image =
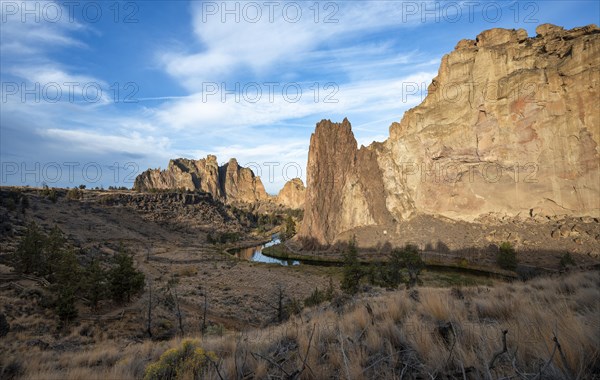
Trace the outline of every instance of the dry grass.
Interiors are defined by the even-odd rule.
[[[505,284],[490,288],[463,288],[459,290],[419,288],[419,302],[410,297],[406,291],[389,292],[379,296],[365,296],[349,300],[341,309],[324,307],[305,310],[303,314],[283,324],[245,332],[229,333],[222,337],[206,337],[201,341],[205,349],[215,352],[218,358],[218,375],[214,365],[210,366],[207,378],[278,378],[300,372],[299,378],[310,379],[335,378],[413,378],[419,376],[430,378],[447,376],[465,378],[501,377],[517,377],[516,373],[537,374],[542,367],[544,378],[589,378],[600,373],[600,283],[597,272],[572,274],[568,276],[536,279],[526,283]],[[15,360],[23,368],[22,377],[28,379],[70,379],[141,378],[148,363],[156,361],[166,349],[182,345],[180,338],[165,342],[129,342],[106,340],[90,344],[89,349],[60,351],[26,347],[1,357],[5,366]],[[508,353],[499,355],[492,370],[488,368],[489,361],[502,347],[501,332],[508,329],[507,342]],[[552,356],[555,333],[561,346],[562,356],[558,351]],[[73,333],[73,337],[81,335],[78,330]]]

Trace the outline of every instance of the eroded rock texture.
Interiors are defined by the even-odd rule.
[[[171,160],[166,170],[150,169],[140,174],[135,181],[134,188],[139,191],[148,191],[154,189],[174,189],[197,190],[209,193],[216,199],[229,202],[254,202],[268,199],[268,195],[259,177],[255,176],[251,169],[239,166],[236,159],[232,159],[226,164],[219,167],[216,156],[210,154],[206,159],[194,160],[180,158]]]
[[[600,137],[600,112],[598,108],[600,72],[600,30],[594,25],[570,30],[547,24],[537,27],[537,36],[529,38],[524,30],[494,29],[482,32],[475,40],[461,40],[453,52],[443,57],[438,73],[428,88],[428,95],[420,105],[406,112],[400,123],[392,123],[387,141],[358,149],[349,122],[335,123],[325,120],[318,123],[311,140],[308,162],[305,214],[300,236],[315,239],[322,244],[331,244],[343,233],[353,229],[376,226],[387,234],[401,227],[402,223],[422,213],[474,223],[489,215],[530,218],[560,215],[598,217],[600,210],[600,166],[598,142]]]
[[[285,207],[293,209],[302,209],[304,206],[306,189],[301,179],[299,178],[294,178],[287,182],[286,183],[275,199],[276,203]]]

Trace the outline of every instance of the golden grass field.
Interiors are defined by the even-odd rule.
[[[49,289],[37,280],[16,275],[6,259],[0,266],[0,310],[10,325],[10,331],[0,339],[0,379],[140,379],[152,374],[147,368],[160,370],[166,360],[189,346],[206,354],[193,356],[191,364],[169,378],[244,379],[388,379],[591,379],[600,377],[600,272],[581,269],[596,259],[577,254],[572,272],[507,283],[495,278],[452,271],[425,270],[420,277],[424,286],[392,291],[367,286],[359,296],[344,296],[339,290],[342,268],[305,265],[286,267],[240,260],[223,251],[234,246],[208,244],[206,234],[214,230],[215,206],[202,203],[193,207],[175,203],[149,212],[137,206],[108,205],[102,200],[119,194],[86,192],[81,200],[60,197],[55,204],[33,189],[20,189],[29,196],[30,208],[25,212],[0,207],[2,222],[1,257],[14,250],[27,223],[36,222],[45,232],[58,225],[82,260],[92,255],[108,262],[122,242],[134,256],[135,266],[146,274],[146,288],[127,305],[104,301],[93,311],[82,298],[77,300],[78,318],[63,327],[49,302],[53,297]],[[279,291],[287,302],[304,300],[317,288],[324,290],[332,284],[336,294],[332,301],[303,310],[278,324],[276,304]],[[255,244],[266,236],[241,228],[234,217],[217,228],[242,232],[245,240],[238,244]],[[153,288],[152,339],[146,332],[149,286]],[[197,210],[173,220],[171,207]],[[204,309],[204,294],[208,295],[205,333],[200,332]],[[180,333],[176,310],[181,309],[184,334]],[[505,353],[503,347],[503,331],[507,331]],[[173,293],[178,297],[178,308],[173,305]],[[546,256],[557,262],[561,258]]]
[[[566,275],[533,279],[525,283],[502,283],[492,287],[484,286],[445,288],[420,287],[415,290],[388,291],[378,295],[364,294],[353,299],[340,296],[333,301],[304,311],[283,324],[240,332],[226,331],[222,334],[191,335],[161,342],[110,339],[107,332],[85,323],[72,327],[70,335],[76,340],[86,331],[96,329],[94,342],[88,346],[78,346],[76,350],[45,350],[39,347],[20,344],[19,333],[11,335],[11,342],[5,342],[2,357],[4,368],[19,367],[24,379],[127,379],[142,378],[148,365],[158,360],[167,349],[180,347],[183,339],[195,339],[198,345],[215,354],[216,360],[207,362],[200,377],[209,379],[276,378],[328,379],[443,378],[592,379],[600,374],[600,277],[598,272],[580,272]],[[20,321],[30,325],[43,324],[43,315],[30,321]],[[507,352],[503,352],[502,330],[507,330],[506,339]],[[178,375],[182,378],[193,378],[192,372]]]

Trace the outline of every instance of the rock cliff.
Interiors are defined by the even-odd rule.
[[[150,169],[137,176],[133,187],[139,191],[148,191],[154,189],[174,189],[197,190],[209,193],[216,199],[228,202],[252,202],[264,200],[269,198],[259,177],[255,176],[251,169],[239,166],[236,159],[232,159],[226,164],[219,167],[216,156],[208,155],[206,159],[194,160],[180,158],[171,160],[166,170]]]
[[[275,200],[276,203],[285,207],[293,209],[302,209],[304,206],[306,189],[301,179],[295,178],[286,183],[282,189],[278,194]]]
[[[403,223],[421,214],[476,223],[489,216],[531,218],[560,215],[597,217],[600,213],[600,164],[598,143],[600,138],[600,114],[597,103],[600,96],[600,29],[594,25],[568,30],[545,23],[537,28],[537,36],[529,38],[525,30],[494,29],[482,32],[476,39],[460,41],[453,52],[443,57],[438,74],[429,86],[427,96],[420,105],[406,112],[401,121],[391,125],[389,139],[358,149],[348,119],[339,124],[326,120],[319,122],[311,138],[307,170],[307,188],[304,220],[299,236],[330,245],[345,232],[367,227],[388,234],[398,233]]]

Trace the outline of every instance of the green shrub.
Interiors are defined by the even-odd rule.
[[[52,281],[64,256],[66,240],[62,231],[56,225],[45,240],[44,247],[44,266],[41,272],[42,275],[47,276],[50,281]]]
[[[225,332],[225,327],[221,324],[214,324],[207,327],[206,330],[205,334],[207,335],[222,336]]]
[[[10,325],[7,321],[5,315],[2,313],[0,313],[0,338],[1,338],[7,335],[10,330]]]
[[[389,289],[396,289],[401,282],[402,276],[401,272],[392,270],[386,263],[377,263],[370,266],[369,280],[370,284],[377,286],[383,287]],[[399,279],[397,282],[394,278],[399,277]]]
[[[25,372],[25,368],[23,363],[19,356],[12,355],[8,357],[3,356],[0,360],[0,378],[9,380],[22,378]]]
[[[419,283],[419,276],[425,265],[419,254],[417,246],[407,245],[402,249],[392,249],[389,261],[385,263],[379,262],[370,265],[369,270],[369,282],[374,285],[384,287],[390,289],[396,289],[400,284],[405,283],[410,287]],[[408,278],[405,279],[404,272],[408,273]]]
[[[562,269],[566,269],[568,266],[572,266],[576,265],[576,263],[574,259],[570,253],[568,251],[561,256],[560,262],[560,266]]]
[[[355,294],[358,292],[361,278],[365,275],[365,273],[358,259],[358,254],[356,242],[356,238],[354,237],[349,241],[347,250],[343,256],[344,265],[343,268],[343,275],[341,283],[341,289],[346,293],[351,294]]]
[[[5,206],[9,211],[15,211],[17,207],[17,205],[14,199],[15,198],[10,197],[6,199],[3,202]]]
[[[21,273],[30,274],[34,273],[40,275],[46,274],[44,269],[46,261],[45,252],[46,237],[43,234],[35,222],[31,222],[28,226],[23,237],[21,239],[13,256],[15,270]]]
[[[184,340],[181,347],[170,349],[163,353],[158,361],[147,366],[144,376],[144,380],[159,380],[182,379],[202,379],[209,364],[217,360],[216,356],[213,352],[207,351],[201,348],[197,340]]]
[[[216,244],[217,242],[217,240],[213,237],[212,233],[208,233],[206,238],[206,242],[209,244]]]
[[[518,263],[515,250],[509,242],[501,243],[497,257],[497,264],[503,269],[515,271]]]
[[[64,253],[65,245],[66,241],[62,232],[56,225],[48,236],[44,235],[35,222],[31,222],[28,226],[24,235],[19,243],[16,251],[13,255],[15,271],[27,274],[34,274],[45,277],[52,282],[56,273]]]
[[[66,198],[70,200],[77,200],[81,198],[82,198],[83,193],[82,192],[80,189],[74,187],[67,192]]]
[[[63,321],[68,321],[77,317],[77,310],[75,306],[75,295],[79,289],[81,277],[80,267],[74,252],[71,250],[67,250],[62,253],[58,263],[55,277],[56,281],[53,286],[57,295],[56,306],[56,311],[59,317]]]
[[[420,283],[419,276],[423,268],[425,268],[425,264],[420,255],[417,247],[413,245],[407,244],[404,249],[400,252],[398,257],[399,263],[402,267],[406,268],[409,276],[407,285],[410,287],[416,285]]]
[[[397,289],[400,284],[405,283],[409,287],[420,283],[419,276],[425,267],[425,263],[422,259],[416,246],[408,244],[402,249],[393,249],[390,254],[390,260],[387,262],[378,262],[370,265],[369,270],[369,281],[372,285],[384,287],[390,289]]]
[[[287,240],[293,237],[296,233],[296,224],[293,219],[291,215],[288,215],[286,219],[284,227],[282,231],[281,236],[282,240]]]
[[[299,300],[295,298],[291,298],[285,307],[285,312],[286,310],[287,315],[299,315],[302,310],[302,302]]]
[[[56,203],[58,198],[58,193],[57,195],[56,189],[52,188],[53,189],[50,189],[48,194],[48,198],[52,203]]]
[[[25,213],[25,210],[29,208],[30,206],[29,197],[28,199],[27,195],[23,195],[21,199],[21,209],[22,213]]]
[[[109,292],[108,289],[107,273],[101,266],[97,259],[93,259],[91,263],[84,269],[83,288],[83,292],[91,307],[96,309],[98,304],[101,300],[106,298]]]
[[[110,290],[113,300],[117,302],[130,301],[131,296],[138,293],[143,289],[145,281],[145,277],[143,273],[135,269],[133,265],[133,258],[125,250],[123,246],[121,246],[118,254],[115,255],[113,268],[108,272]]]
[[[320,289],[316,288],[315,289],[311,294],[311,295],[304,300],[304,306],[309,307],[315,306],[320,304],[331,299],[331,296],[328,295],[328,292],[319,290]]]

